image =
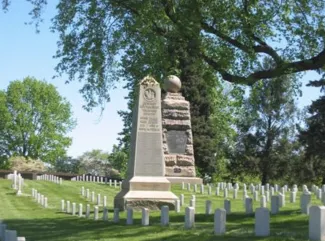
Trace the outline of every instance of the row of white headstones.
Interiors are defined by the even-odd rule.
[[[48,206],[48,198],[36,190],[37,189],[32,188],[32,198],[39,204],[45,208],[49,207]]]
[[[8,231],[7,226],[1,219],[0,221],[0,239],[4,241],[26,241],[25,237],[17,237],[17,231],[15,230],[9,230]]]
[[[24,179],[22,177],[20,173],[19,173],[15,170],[13,173],[8,175],[7,178],[7,179],[11,179],[12,181],[12,188],[15,190],[17,190],[16,194],[19,195],[23,194],[22,193],[23,183],[24,185]]]
[[[325,230],[322,230],[321,223],[324,222],[325,214],[325,207],[313,206],[309,208],[309,240],[323,240]],[[268,209],[264,207],[260,207],[255,210],[255,236],[270,236],[270,213]],[[226,232],[226,222],[227,210],[224,208],[215,209],[214,218],[214,233],[218,235],[225,234]],[[76,203],[72,203],[72,209],[70,201],[61,200],[61,211],[82,217],[83,217],[83,205],[79,203],[79,209],[77,210]],[[187,230],[195,227],[195,203],[194,206],[188,207],[185,208],[185,221],[184,225]],[[169,207],[164,205],[161,209],[161,225],[166,227],[169,223]],[[142,217],[141,222],[143,226],[149,225],[149,209],[145,208],[142,208]],[[133,208],[127,208],[127,216],[126,225],[133,225]],[[115,208],[112,220],[115,224],[119,222],[119,209]],[[108,220],[108,210],[106,206],[106,202],[104,200],[103,206],[104,206],[102,219],[106,221]],[[99,220],[99,207],[94,205],[94,220]],[[206,214],[211,214],[211,201],[206,201]],[[90,218],[90,204],[86,204],[85,218]],[[97,204],[100,205],[100,193],[97,196]],[[180,212],[179,207],[179,201],[176,207],[176,212]],[[193,204],[194,195],[192,195],[191,203]]]
[[[82,175],[84,176],[79,176],[72,178],[71,177],[71,181],[77,181],[92,182],[106,184],[110,184],[108,185],[113,186],[113,184],[115,188],[118,186],[122,187],[122,181],[120,181],[118,182],[115,178],[114,180],[107,178],[109,177],[104,177],[94,176]]]
[[[44,175],[37,176],[37,180],[49,181],[54,183],[59,184],[61,185],[62,183],[62,178],[60,178],[57,176],[50,174],[42,174]]]

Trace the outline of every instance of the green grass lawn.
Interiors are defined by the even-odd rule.
[[[228,215],[226,227],[227,234],[223,236],[214,236],[213,231],[213,214],[205,216],[205,200],[212,200],[213,209],[223,207],[223,197],[196,194],[196,205],[195,228],[190,230],[184,230],[184,214],[186,205],[182,207],[181,213],[170,212],[170,225],[166,227],[160,227],[160,211],[150,211],[150,226],[141,227],[141,212],[134,212],[134,225],[126,226],[126,212],[120,212],[120,224],[112,224],[113,208],[113,199],[119,189],[102,184],[82,182],[74,182],[64,181],[61,186],[50,182],[25,180],[23,196],[16,196],[14,191],[11,187],[11,181],[5,180],[0,180],[0,218],[8,225],[8,229],[17,230],[19,236],[24,236],[29,241],[45,240],[50,241],[65,241],[70,240],[81,241],[108,240],[112,241],[117,240],[121,241],[146,240],[156,241],[161,240],[176,241],[180,240],[193,241],[218,240],[227,241],[274,240],[308,240],[308,216],[301,213],[299,209],[300,194],[297,195],[297,202],[293,204],[289,203],[289,193],[286,194],[286,206],[276,215],[271,215],[271,236],[264,238],[254,236],[254,215],[249,216],[245,214],[241,191],[239,192],[237,201],[232,199],[232,191],[230,195],[232,214]],[[60,212],[61,199],[68,200],[77,204],[83,203],[84,211],[87,203],[91,203],[91,211],[94,205],[79,194],[82,186],[95,192],[107,197],[107,204],[110,209],[109,221],[94,221],[92,214],[90,219],[76,217]],[[48,208],[44,209],[32,199],[31,192],[32,187],[48,197]],[[189,204],[190,198],[193,193],[186,190],[181,190],[180,185],[174,185],[172,189],[176,195],[185,194],[185,203]],[[322,203],[313,196],[312,203],[318,205]],[[259,207],[259,202],[254,202],[254,209]],[[100,219],[102,215],[103,207],[100,207]]]

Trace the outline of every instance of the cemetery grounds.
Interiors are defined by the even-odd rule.
[[[279,214],[271,215],[270,226],[271,233],[269,237],[254,237],[254,215],[246,215],[240,188],[238,194],[238,199],[232,199],[232,190],[228,194],[231,205],[231,214],[227,215],[226,234],[221,236],[214,235],[214,213],[205,216],[205,200],[211,200],[213,211],[217,208],[223,208],[224,203],[223,192],[220,190],[220,196],[214,195],[215,187],[212,188],[212,195],[207,195],[207,187],[204,195],[193,191],[181,190],[181,184],[173,185],[172,190],[177,196],[184,194],[185,205],[181,206],[181,212],[170,211],[170,224],[166,227],[160,226],[160,211],[150,211],[150,226],[141,226],[141,211],[134,212],[134,225],[126,225],[126,212],[120,212],[120,223],[112,223],[113,211],[113,200],[119,189],[107,184],[84,182],[63,181],[62,185],[46,181],[38,181],[24,180],[23,196],[17,196],[15,190],[11,188],[12,180],[0,180],[0,219],[6,223],[8,229],[17,230],[18,236],[24,236],[29,241],[76,241],[92,241],[96,240],[107,241],[132,241],[143,240],[158,241],[162,240],[175,241],[206,241],[210,240],[233,241],[249,241],[253,240],[278,241],[293,241],[308,240],[308,215],[300,213],[300,204],[301,187],[299,187],[296,203],[290,203],[290,193],[286,192],[286,205],[280,209]],[[98,221],[93,220],[93,209],[95,204],[81,195],[82,186],[95,192],[107,197],[107,203],[109,210],[109,221],[102,221],[103,206],[99,207],[100,212]],[[91,214],[89,219],[82,218],[61,212],[61,199],[78,204],[82,203],[85,211],[86,204],[91,204]],[[195,228],[188,230],[184,229],[185,207],[189,206],[192,194],[196,194]],[[44,208],[32,198],[32,187],[48,198],[48,208]],[[316,199],[312,194],[312,205],[321,205],[321,201]],[[255,201],[253,205],[254,209],[260,206],[260,201]],[[270,210],[270,202],[266,205]],[[253,196],[248,190],[248,196]]]

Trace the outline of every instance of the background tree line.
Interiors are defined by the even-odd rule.
[[[126,87],[129,91],[128,102],[129,110],[119,112],[124,121],[124,128],[120,136],[119,150],[127,154],[130,143],[131,115],[136,95],[135,86],[146,74],[152,74],[160,83],[168,74],[176,74],[181,78],[183,85],[182,92],[186,99],[190,101],[194,142],[194,152],[199,175],[233,179],[251,176],[260,179],[264,182],[286,177],[296,167],[304,166],[303,171],[299,168],[299,180],[313,178],[322,178],[322,155],[316,153],[324,146],[320,135],[310,135],[311,131],[319,130],[322,101],[315,102],[309,109],[306,124],[298,127],[299,114],[295,103],[299,90],[299,73],[314,69],[324,76],[325,53],[324,42],[324,23],[323,15],[325,3],[317,0],[295,1],[252,1],[248,0],[224,1],[208,1],[204,0],[186,1],[163,0],[125,1],[121,0],[93,1],[61,1],[57,5],[58,12],[53,21],[53,30],[59,34],[58,52],[56,56],[60,61],[56,69],[59,75],[68,74],[68,81],[80,80],[84,85],[81,92],[86,101],[85,109],[90,110],[110,100],[109,90],[121,78],[126,80]],[[46,0],[31,1],[34,6],[31,14],[37,25],[41,19]],[[321,79],[310,83],[315,86],[322,87],[324,83]],[[3,9],[7,10],[10,2],[3,0]]]

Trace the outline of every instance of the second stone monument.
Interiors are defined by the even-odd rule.
[[[122,190],[114,197],[114,207],[123,210],[129,208],[140,209],[144,207],[154,210],[160,209],[161,206],[168,205],[170,209],[175,209],[175,201],[179,198],[170,191],[171,184],[165,176],[165,165],[163,153],[162,142],[161,104],[161,90],[159,84],[151,77],[146,77],[140,82],[139,95],[133,113],[133,120],[131,138],[131,143],[130,158],[128,164],[127,178],[122,182]]]

